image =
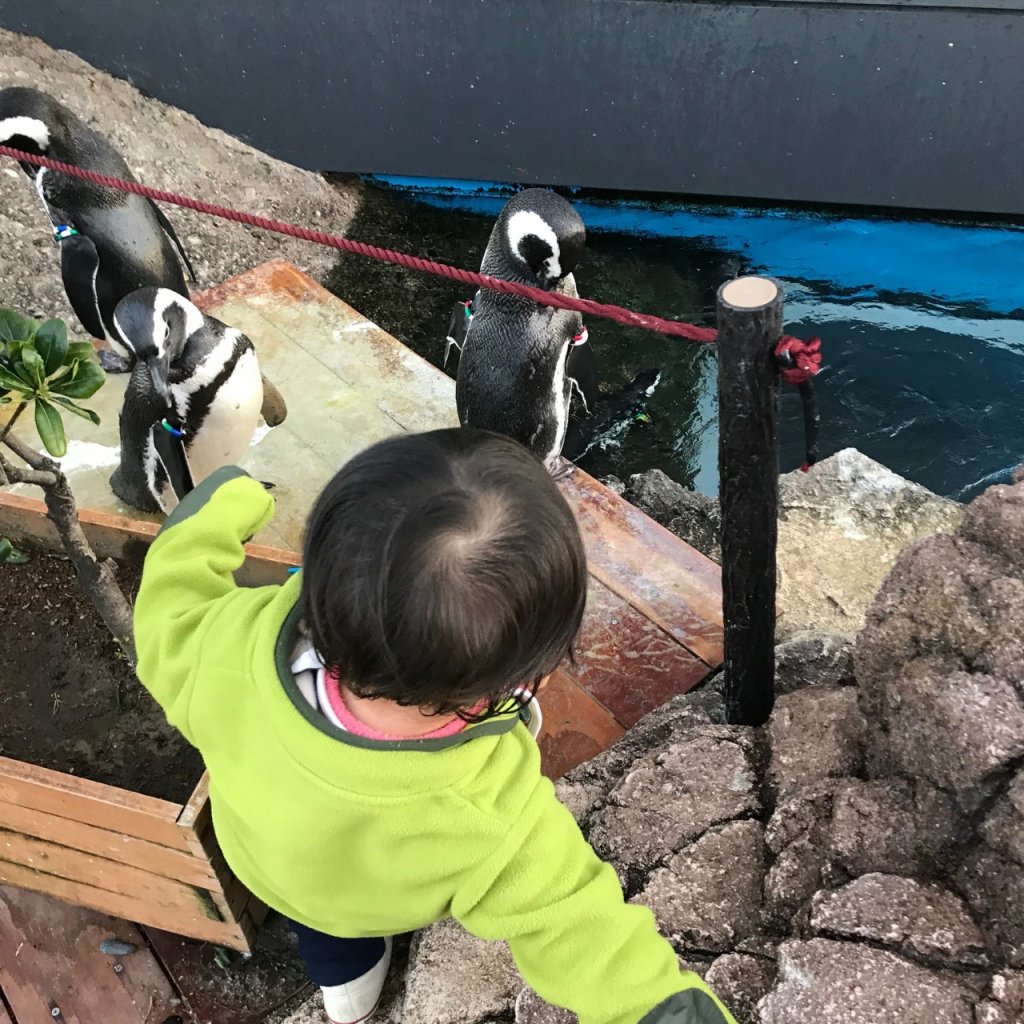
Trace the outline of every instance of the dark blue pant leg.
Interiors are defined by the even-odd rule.
[[[349,982],[366,973],[383,957],[386,948],[384,938],[345,939],[324,934],[293,921],[289,922],[298,939],[298,950],[312,982],[321,987],[331,987]]]

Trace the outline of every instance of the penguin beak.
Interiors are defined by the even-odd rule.
[[[154,388],[162,401],[169,406],[170,400],[166,369],[160,357],[155,355],[149,357],[145,360]]]

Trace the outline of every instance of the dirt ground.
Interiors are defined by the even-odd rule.
[[[166,721],[163,712],[144,690],[99,617],[80,590],[70,563],[63,557],[35,553],[26,565],[0,565],[0,754],[163,799],[184,803],[203,773],[202,759]],[[133,597],[138,585],[138,570],[121,567],[121,584]]]

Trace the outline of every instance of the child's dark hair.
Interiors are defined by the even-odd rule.
[[[368,448],[345,465],[320,495],[306,526],[302,576],[302,615],[319,655],[353,693],[477,720],[500,712],[520,685],[531,690],[570,653],[583,616],[587,586],[585,555],[573,513],[539,460],[516,442],[488,431],[454,428],[394,437]]]

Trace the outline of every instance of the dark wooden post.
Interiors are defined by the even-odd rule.
[[[719,462],[722,538],[725,697],[729,723],[760,726],[769,718],[774,702],[774,646],[776,595],[776,560],[779,463],[777,429],[778,376],[773,351],[782,334],[782,290],[775,281],[760,277],[743,277],[728,282],[719,289],[717,307],[718,340]]]

